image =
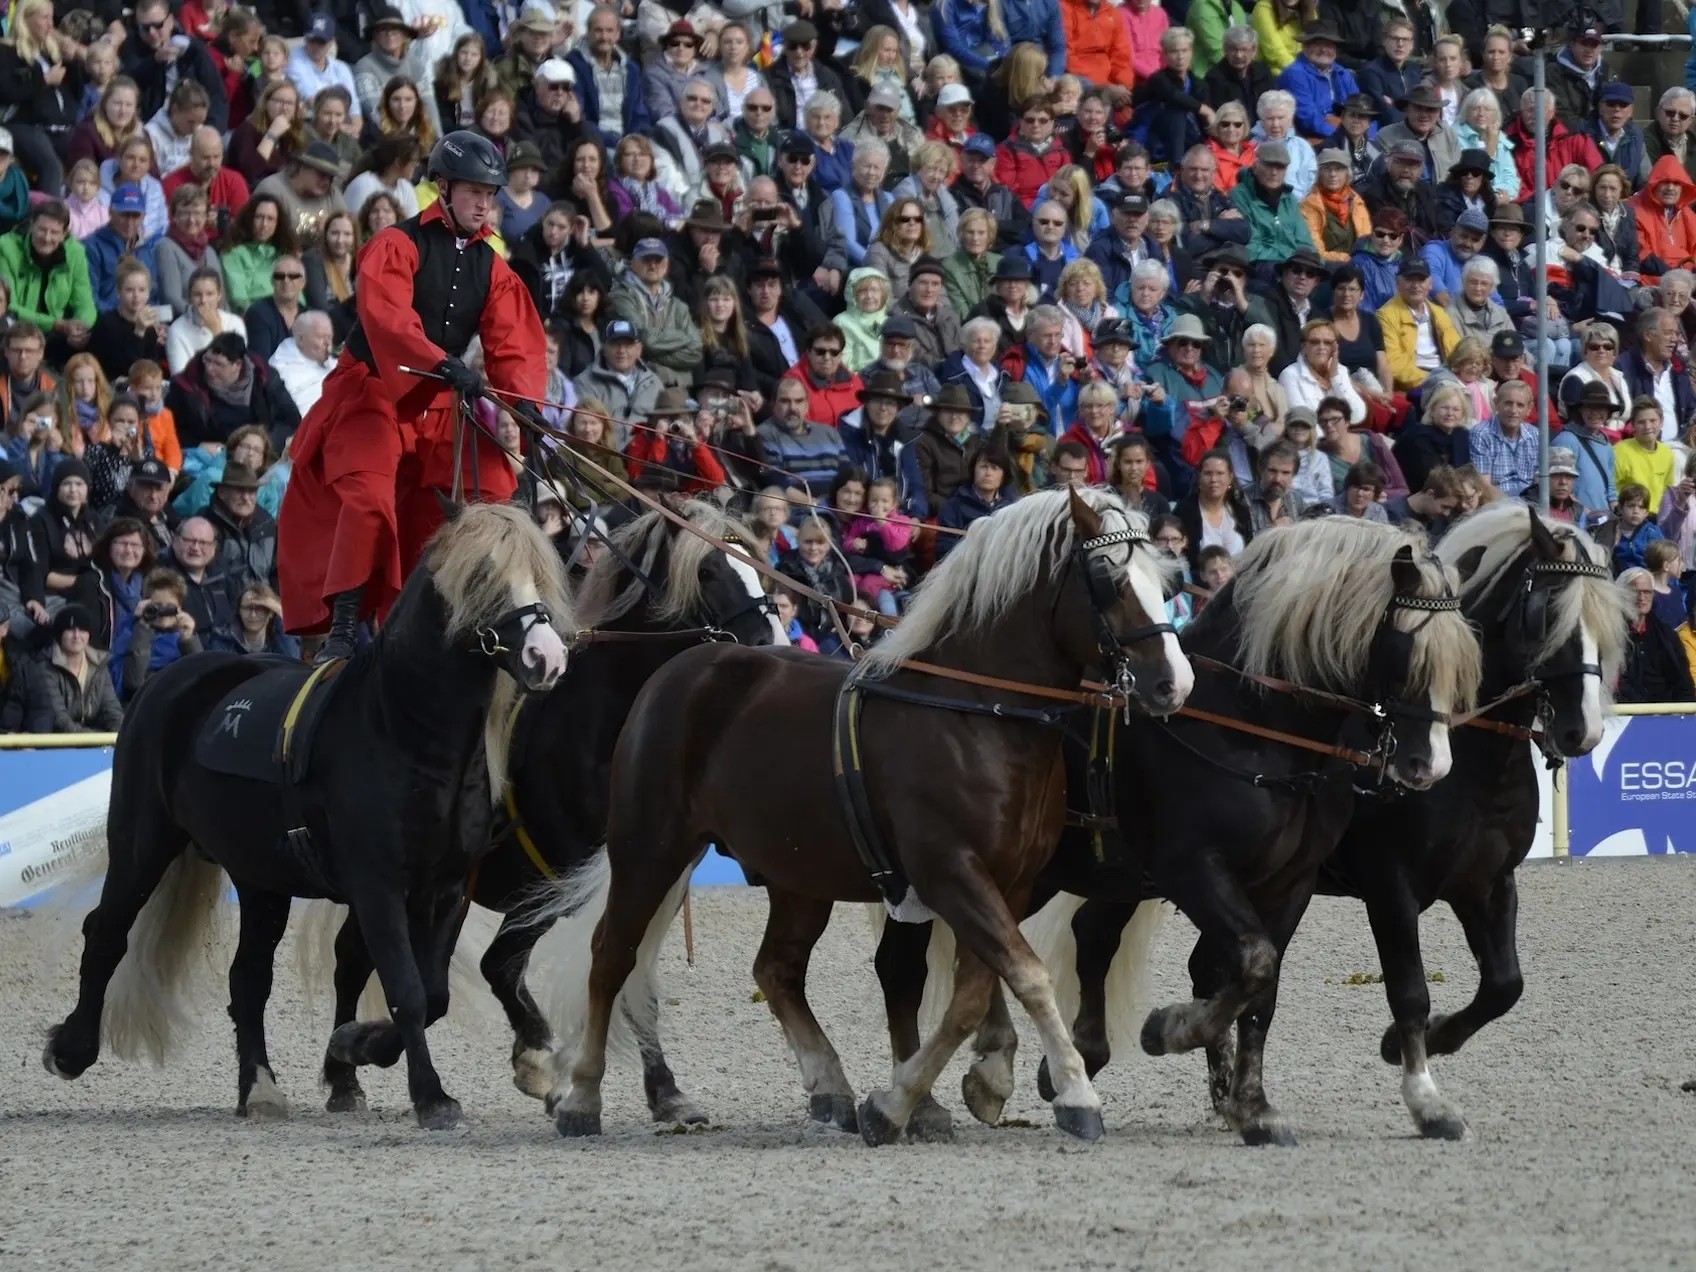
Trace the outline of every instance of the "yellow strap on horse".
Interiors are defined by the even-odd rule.
[[[308,700],[321,681],[331,675],[346,662],[341,659],[333,659],[315,667],[297,692],[284,717],[280,750],[282,759],[286,764],[292,757],[292,743],[299,718]]]
[[[513,827],[515,836],[528,859],[543,877],[551,881],[558,878],[557,872],[550,866],[539,850],[525,825],[517,805],[514,785],[509,776],[504,783],[504,806]],[[511,746],[520,713],[526,701],[521,697],[515,704],[508,717],[505,727],[508,760],[510,769]]]

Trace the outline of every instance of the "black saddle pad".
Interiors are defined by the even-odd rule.
[[[317,668],[279,660],[276,665],[242,684],[223,699],[207,719],[196,742],[196,760],[204,767],[215,772],[275,784],[280,780],[284,751],[284,729],[290,729],[287,752],[290,772],[294,781],[304,777],[309,765],[314,735],[342,663]]]

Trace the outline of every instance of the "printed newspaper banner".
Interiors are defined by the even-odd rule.
[[[1567,777],[1571,852],[1574,857],[1654,855],[1696,851],[1696,721],[1689,715],[1643,715],[1611,717],[1605,725],[1603,741],[1590,755],[1569,763]]]
[[[102,850],[111,776],[111,748],[0,752],[0,906],[13,906],[47,890],[85,856]]]

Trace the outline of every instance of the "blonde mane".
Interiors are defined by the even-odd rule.
[[[655,617],[664,622],[680,622],[698,611],[702,601],[701,566],[709,555],[719,550],[698,535],[680,532],[673,537],[664,581],[664,596],[650,599]],[[646,584],[631,574],[621,588],[618,583],[627,574],[623,560],[610,551],[597,558],[579,589],[576,600],[584,626],[600,626],[626,615],[643,599]],[[612,533],[612,543],[650,578],[672,524],[658,511],[646,513]],[[677,510],[692,524],[721,540],[742,545],[752,556],[753,533],[744,522],[706,501],[690,500]]]
[[[1440,597],[1455,590],[1456,574],[1431,557],[1423,534],[1354,518],[1330,517],[1271,530],[1256,537],[1237,560],[1233,591],[1239,626],[1238,663],[1246,672],[1280,677],[1306,686],[1357,695],[1363,692],[1374,636],[1395,592],[1390,565],[1400,548],[1411,546],[1421,578],[1419,596]],[[1450,710],[1466,710],[1475,700],[1481,673],[1480,649],[1471,628],[1459,612],[1398,611],[1397,625],[1415,635],[1407,692],[1440,698]]]
[[[987,628],[1064,564],[1076,537],[1067,490],[1036,492],[972,524],[968,533],[920,585],[901,624],[871,648],[862,661],[869,675],[888,675],[904,659],[917,657],[949,635]],[[1094,488],[1076,491],[1097,513],[1113,513],[1137,530],[1146,531],[1147,519],[1140,513],[1126,510],[1115,494]],[[1177,568],[1160,560],[1149,547],[1128,552],[1119,567],[1122,577],[1132,569],[1142,569],[1162,585]],[[1151,621],[1161,621],[1164,615],[1149,615]]]
[[[1625,658],[1630,605],[1611,579],[1578,575],[1563,582],[1550,608],[1544,643],[1530,654],[1533,665],[1554,656],[1583,625],[1595,641],[1603,671],[1603,693],[1610,692]],[[1436,548],[1438,556],[1448,564],[1456,564],[1469,553],[1482,549],[1476,568],[1462,586],[1462,600],[1471,603],[1488,594],[1531,546],[1531,518],[1539,516],[1529,505],[1503,499],[1486,506],[1454,526]],[[1542,516],[1543,525],[1562,547],[1562,561],[1585,561],[1608,567],[1609,554],[1577,526]]]

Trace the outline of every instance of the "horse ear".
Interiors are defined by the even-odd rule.
[[[438,489],[433,489],[445,521],[450,522],[456,521],[463,510],[462,506]]]
[[[1101,517],[1091,505],[1080,497],[1076,487],[1068,486],[1068,494],[1071,518],[1083,538],[1094,537],[1101,532],[1102,522]]]
[[[1397,550],[1391,562],[1392,579],[1395,594],[1403,596],[1417,593],[1422,583],[1422,575],[1415,561],[1412,545],[1404,545]]]
[[[1559,542],[1538,514],[1535,508],[1528,505],[1528,514],[1530,519],[1532,543],[1541,558],[1545,561],[1555,561],[1562,559],[1563,551]]]
[[[1456,564],[1459,575],[1463,582],[1469,581],[1476,572],[1487,549],[1485,545],[1479,545],[1466,551]]]

